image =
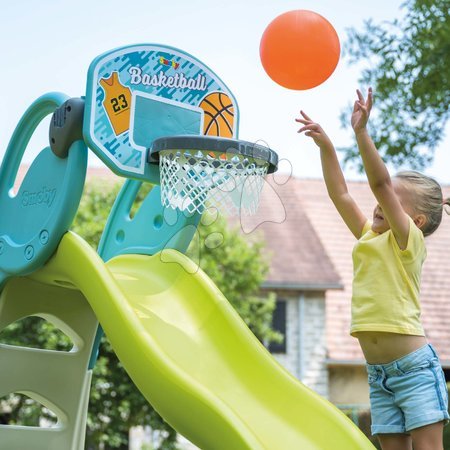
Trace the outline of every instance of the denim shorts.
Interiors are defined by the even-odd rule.
[[[370,388],[370,396],[372,423],[371,429],[372,434],[407,433],[413,429],[442,421],[448,422],[449,417],[448,408],[448,394],[444,374],[435,350],[431,345],[427,344],[417,350],[390,363],[378,365],[367,364],[368,379]]]

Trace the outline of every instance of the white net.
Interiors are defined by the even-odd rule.
[[[163,206],[175,208],[191,213],[196,212],[203,213],[207,208],[214,206],[222,212],[229,215],[237,215],[242,214],[250,215],[255,213],[258,207],[260,194],[264,183],[264,178],[268,170],[269,164],[265,161],[234,153],[222,154],[218,152],[200,150],[196,151],[174,150],[164,150],[159,153],[160,163],[161,198]]]

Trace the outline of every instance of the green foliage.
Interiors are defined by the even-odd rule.
[[[53,324],[39,317],[29,317],[16,321],[5,328],[0,335],[0,343],[31,348],[37,348],[60,351],[70,351],[73,346],[72,340],[53,325]],[[28,426],[39,426],[42,419],[47,423],[52,424],[56,422],[56,417],[50,411],[34,400],[26,396],[22,395],[11,394],[3,398],[0,398],[0,423],[18,424]]]
[[[271,328],[272,314],[275,304],[273,295],[263,299],[257,296],[259,288],[268,269],[268,263],[260,257],[264,246],[259,241],[246,239],[221,219],[204,216],[188,253],[212,279],[234,306],[259,339],[265,342],[281,338]],[[176,450],[176,433],[155,411],[147,402],[134,385],[116,356],[108,340],[103,337],[98,360],[94,369],[87,424],[86,446],[87,450],[110,449],[128,449],[128,432],[131,427],[150,425],[152,429],[161,431],[161,438],[157,448],[161,450]],[[88,183],[76,218],[72,230],[80,235],[95,248],[97,248],[106,220],[119,189],[118,185],[97,182]],[[2,335],[3,342],[22,345],[27,339],[37,341],[31,346],[68,350],[69,341],[55,339],[54,325],[31,318],[30,326],[19,323],[9,330],[9,335]],[[12,408],[12,413],[9,419],[10,423],[25,414],[23,408]],[[138,204],[132,211],[136,211],[148,191],[148,188],[139,193]],[[34,423],[39,420],[35,407],[24,416],[33,417]],[[12,407],[15,399],[5,399]]]
[[[449,11],[450,7],[448,0],[408,0],[401,6],[406,12],[403,18],[376,24],[371,20],[365,21],[365,29],[360,32],[354,29],[349,29],[349,38],[344,49],[350,63],[362,63],[363,69],[359,82],[363,86],[372,86],[374,90],[374,110],[370,122],[372,137],[383,159],[392,163],[397,167],[405,165],[415,169],[422,169],[432,162],[435,149],[443,138],[445,126],[449,118],[450,90],[450,29]],[[362,171],[362,166],[356,146],[340,149],[345,152],[344,161],[353,163]],[[345,128],[349,126],[350,111],[345,111],[341,116],[341,121]]]
[[[40,427],[44,421],[46,427],[50,427],[55,424],[57,420],[55,415],[42,405],[24,394],[10,394],[1,400],[2,406],[2,412],[0,415],[0,424],[6,424],[27,426]]]
[[[70,351],[73,346],[72,340],[53,325],[53,324],[39,317],[28,317],[21,320],[19,320],[11,324],[3,330],[0,336],[0,343],[32,348],[37,348],[60,351]]]
[[[115,199],[120,189],[121,185],[117,183],[112,184],[107,182],[102,182],[97,179],[86,184],[77,214],[71,230],[83,237],[91,246],[97,249],[105,224]]]

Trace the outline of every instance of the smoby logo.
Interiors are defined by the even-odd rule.
[[[161,65],[169,66],[173,67],[176,71],[177,70],[180,64],[173,60],[169,60],[163,57],[160,57],[159,61]]]
[[[46,205],[50,207],[52,204],[56,195],[56,188],[48,188],[44,185],[41,190],[35,192],[25,191],[22,193],[21,200],[22,206]]]

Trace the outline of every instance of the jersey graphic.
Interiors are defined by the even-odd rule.
[[[103,102],[103,106],[107,114],[116,136],[120,135],[129,129],[130,121],[131,92],[129,88],[121,84],[118,74],[118,72],[113,72],[109,78],[102,78],[99,82],[105,93],[105,97]]]

